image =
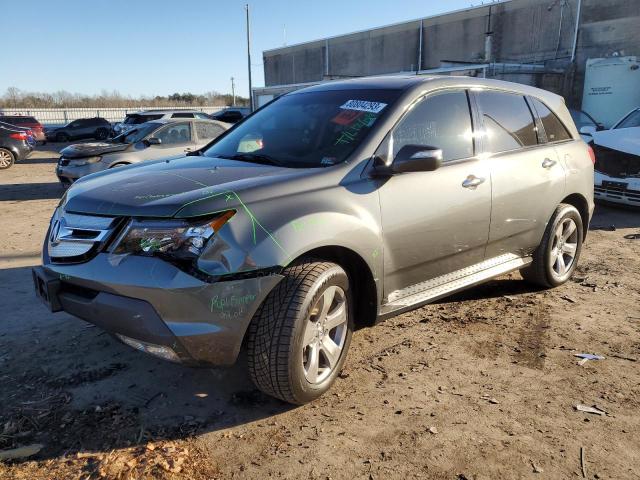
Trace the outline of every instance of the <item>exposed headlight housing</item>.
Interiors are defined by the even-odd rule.
[[[99,162],[102,158],[101,156],[91,156],[93,157],[88,157],[76,159],[69,159],[70,165],[75,166],[82,166]]]
[[[203,251],[207,243],[216,232],[234,216],[235,209],[220,213],[212,219],[189,222],[182,220],[140,220],[132,219],[116,241],[112,250],[112,254],[129,254],[143,256],[163,256],[171,259],[192,261],[198,258]]]

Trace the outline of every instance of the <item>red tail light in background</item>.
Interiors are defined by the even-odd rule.
[[[594,152],[593,148],[589,145],[587,146],[589,155],[593,164],[595,165],[596,161],[595,153]]]
[[[9,136],[10,138],[18,140],[27,140],[27,133],[25,132],[19,132],[15,133],[11,133]]]

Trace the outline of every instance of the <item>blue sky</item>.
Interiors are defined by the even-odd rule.
[[[208,91],[230,92],[230,76],[236,77],[237,93],[247,96],[248,89],[244,11],[245,1],[223,0],[38,0],[22,1],[0,0],[3,24],[2,72],[0,76],[0,95],[11,85],[26,91],[51,92],[61,90],[90,94],[114,90],[127,95],[163,95],[179,92],[202,93]],[[254,86],[263,86],[262,51],[281,46],[285,43],[292,44],[469,7],[471,0],[329,0],[311,1],[250,0],[252,28],[252,70]]]

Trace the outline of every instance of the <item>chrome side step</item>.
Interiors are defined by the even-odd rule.
[[[514,254],[505,254],[484,261],[472,266],[413,285],[401,290],[394,291],[389,295],[387,304],[381,305],[379,319],[387,318],[419,307],[454,293],[489,280],[495,277],[526,266],[533,261],[531,257],[520,257]]]

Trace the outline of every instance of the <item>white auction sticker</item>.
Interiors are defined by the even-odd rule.
[[[388,105],[386,103],[376,102],[361,100],[349,100],[339,108],[342,108],[340,109],[353,110],[374,113],[378,113]]]

